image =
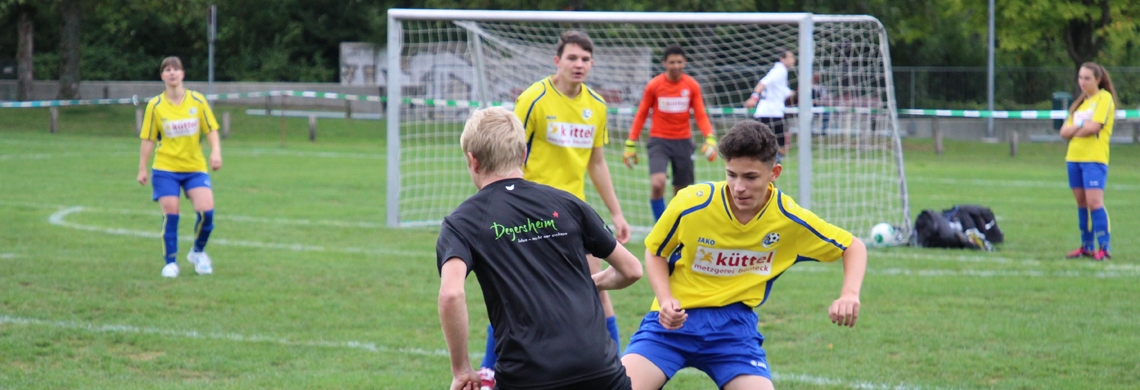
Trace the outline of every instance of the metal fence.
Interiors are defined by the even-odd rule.
[[[898,108],[982,109],[986,109],[986,67],[893,67],[893,73]],[[994,110],[1051,109],[1053,92],[1069,92],[1075,97],[1079,92],[1076,80],[1077,69],[1068,67],[997,67],[995,73]],[[1119,103],[1118,109],[1134,109],[1140,102],[1140,67],[1106,67],[1114,85]]]

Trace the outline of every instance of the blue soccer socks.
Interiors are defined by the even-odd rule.
[[[659,199],[651,199],[650,203],[654,218],[654,221],[657,221],[661,216],[665,210],[666,206],[663,197]]]
[[[615,342],[617,346],[619,357],[621,352],[621,346],[619,330],[617,325],[616,316],[612,316],[606,318],[607,329],[611,337]]]
[[[178,214],[164,214],[163,223],[164,260],[168,264],[176,262],[176,257],[178,249],[177,245],[178,225],[180,217]]]
[[[193,248],[194,252],[202,252],[204,249],[214,226],[213,221],[214,210],[207,210],[205,211],[197,212],[197,220],[195,226],[195,232],[196,236]]]
[[[1078,216],[1079,226],[1081,233],[1081,247],[1086,251],[1091,252],[1094,250],[1095,240],[1093,233],[1093,227],[1090,221],[1090,214],[1088,208],[1078,208]]]
[[[1092,227],[1093,234],[1099,243],[1099,247],[1105,251],[1110,253],[1110,224],[1106,209],[1104,208],[1091,211]]]
[[[499,356],[496,354],[494,349],[495,345],[495,339],[492,325],[488,325],[487,330],[487,336],[486,349],[483,361],[481,367],[489,368],[493,370]]]

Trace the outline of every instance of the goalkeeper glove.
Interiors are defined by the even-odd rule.
[[[715,161],[717,153],[717,144],[715,135],[711,134],[705,138],[705,142],[701,147],[701,152],[709,162]]]
[[[623,162],[628,168],[632,169],[632,165],[637,164],[638,162],[637,150],[635,141],[627,139],[625,143],[625,149],[623,155]]]

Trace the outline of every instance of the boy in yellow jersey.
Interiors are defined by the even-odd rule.
[[[677,193],[646,239],[646,272],[656,298],[637,332],[632,337],[622,360],[631,378],[634,390],[658,389],[681,368],[694,367],[708,374],[721,389],[773,389],[773,384],[762,345],[764,337],[757,332],[758,318],[753,308],[766,302],[777,277],[798,261],[833,261],[843,258],[844,278],[840,296],[828,309],[832,323],[853,327],[859,311],[859,295],[866,265],[865,245],[846,231],[828,223],[798,205],[772,185],[783,169],[776,161],[779,146],[773,132],[760,122],[746,121],[735,125],[719,143],[718,150],[726,165],[727,181],[695,184]]]
[[[1067,258],[1090,257],[1097,261],[1110,259],[1110,223],[1104,204],[1104,191],[1106,186],[1110,143],[1114,125],[1115,113],[1114,87],[1106,70],[1095,62],[1083,63],[1078,73],[1078,83],[1082,91],[1069,110],[1069,118],[1060,130],[1060,135],[1069,142],[1066,158],[1070,185],[1078,207],[1078,218],[1081,232],[1082,246],[1068,254]],[[1099,241],[1099,249],[1094,250],[1095,241]]]
[[[629,241],[630,228],[623,215],[614,190],[609,170],[604,158],[603,145],[608,143],[606,104],[599,94],[583,84],[593,65],[593,44],[591,39],[582,31],[567,31],[560,35],[554,59],[556,73],[531,85],[515,100],[515,113],[524,125],[528,152],[523,165],[523,178],[566,191],[585,201],[585,176],[587,172],[611,215],[617,241],[623,244]],[[494,329],[489,326],[486,352],[480,373],[485,378],[484,386],[494,388],[494,366],[498,358],[494,353]],[[601,291],[600,296],[610,335],[620,345],[614,310],[607,293]],[[601,266],[599,258],[587,256],[592,273],[598,272]]]
[[[205,134],[211,148],[209,165],[214,171],[222,167],[220,140],[217,131],[219,126],[205,97],[199,93],[183,89],[184,72],[181,61],[176,57],[167,57],[161,65],[161,74],[166,87],[165,91],[148,102],[140,135],[141,140],[139,168],[137,181],[144,186],[148,180],[147,166],[157,142],[158,147],[153,164],[153,200],[159,202],[164,215],[163,232],[165,266],[161,275],[168,278],[178,277],[179,271],[176,260],[179,213],[179,195],[183,190],[193,204],[197,217],[195,228],[196,237],[188,258],[198,274],[212,274],[212,263],[204,249],[213,227],[214,201],[207,166],[200,143],[201,135]]]

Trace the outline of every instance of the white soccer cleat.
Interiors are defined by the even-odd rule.
[[[179,266],[175,263],[169,263],[164,266],[161,273],[163,277],[168,278],[176,278],[179,274]]]
[[[188,261],[194,264],[196,272],[200,275],[212,274],[212,263],[210,258],[204,251],[198,252],[191,250],[187,256]]]

